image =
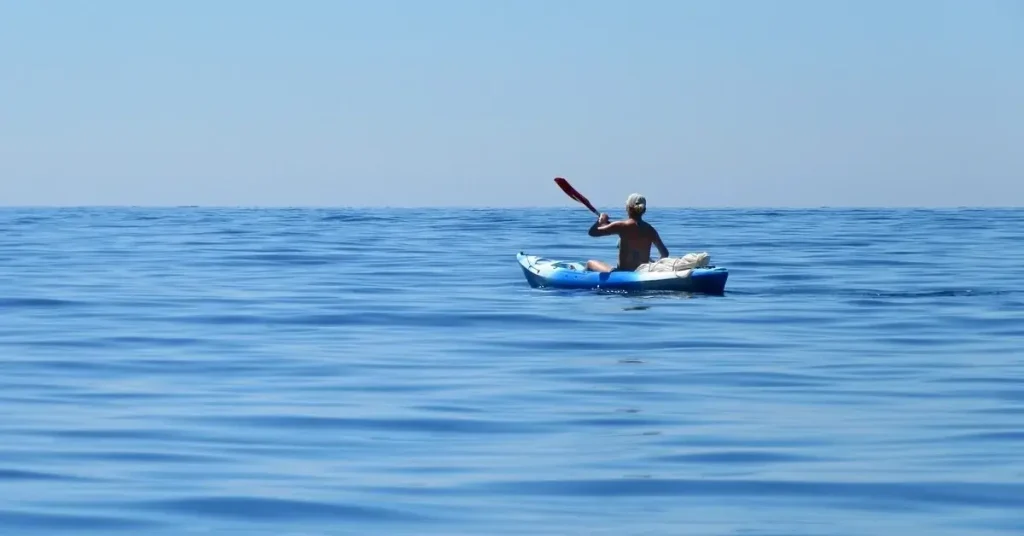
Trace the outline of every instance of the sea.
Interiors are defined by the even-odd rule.
[[[659,230],[673,257],[702,251],[730,273],[724,296],[531,289],[514,258],[519,251],[562,260],[615,259],[615,238],[587,236],[594,215],[575,206],[505,209],[295,208],[6,208],[0,216],[0,534],[177,535],[489,534],[622,535],[1024,535],[1024,209],[650,209],[646,218]]]

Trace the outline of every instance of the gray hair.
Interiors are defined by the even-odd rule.
[[[646,199],[641,193],[633,193],[628,196],[626,203],[626,207],[633,210],[638,214],[644,214],[646,210]]]

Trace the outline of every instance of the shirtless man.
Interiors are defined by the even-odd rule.
[[[587,269],[600,272],[623,271],[633,271],[642,264],[651,262],[650,253],[651,246],[655,245],[663,258],[670,254],[654,227],[641,219],[646,210],[646,199],[642,194],[634,193],[627,198],[626,205],[628,219],[610,223],[607,213],[601,213],[598,220],[589,228],[588,235],[594,237],[616,235],[620,236],[618,263],[617,267],[613,268],[604,262],[596,260],[588,260]]]

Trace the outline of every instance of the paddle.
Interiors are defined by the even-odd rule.
[[[556,177],[554,180],[557,185],[562,189],[564,193],[572,199],[584,205],[595,214],[599,215],[599,211],[593,207],[593,205],[581,194],[570,185],[567,180],[561,177]]]

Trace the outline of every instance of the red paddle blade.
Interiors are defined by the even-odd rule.
[[[596,214],[599,213],[588,200],[573,187],[569,184],[567,180],[561,177],[556,177],[554,180],[559,187],[571,198],[579,202]]]
[[[569,184],[567,180],[561,177],[556,177],[554,180],[563,191],[570,197],[576,200],[579,200],[579,195],[573,187]]]

